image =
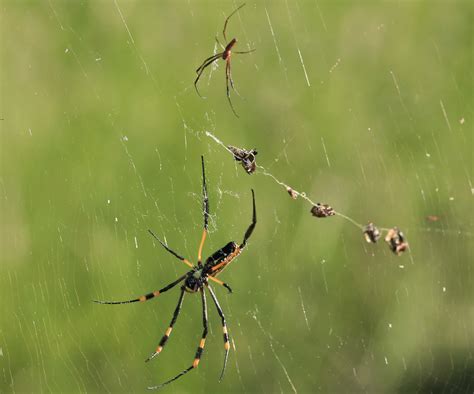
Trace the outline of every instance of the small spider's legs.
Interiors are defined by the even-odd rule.
[[[182,257],[175,252],[171,249],[152,232],[153,231],[149,229],[148,231],[164,248],[170,253],[186,264],[190,267],[193,267],[193,264],[186,259]]]
[[[201,72],[203,68],[207,67],[208,63],[214,61],[219,57],[223,55],[223,53],[218,53],[220,54],[215,54],[205,59],[200,66],[196,69],[196,73],[199,74],[199,72]]]
[[[198,74],[194,83],[195,88],[198,95],[202,98],[204,97],[200,94],[200,93],[197,87],[197,84],[201,76],[205,69],[206,68],[210,65],[216,60],[220,58],[223,54],[224,53],[221,53],[214,55],[206,59],[202,64],[196,71],[197,75]]]
[[[232,76],[231,69],[230,58],[229,61],[229,65],[228,70],[230,85],[231,87],[238,96],[241,97],[239,93],[235,87],[234,82]]]
[[[230,293],[232,293],[232,290],[230,286],[226,283],[212,276],[208,276],[208,280],[209,279],[222,286],[226,288],[229,292]]]
[[[248,51],[232,51],[233,54],[246,54],[251,53],[255,51],[256,51],[256,49],[252,49]]]
[[[226,63],[226,92],[229,103],[232,110],[234,114],[238,119],[239,117],[234,108],[231,100],[230,95],[229,80],[231,85],[233,89],[234,88],[233,83],[233,81],[231,77],[231,71],[230,58],[227,58]]]
[[[225,46],[220,42],[217,36],[216,35],[215,39],[218,45],[222,47],[221,48],[225,50]]]
[[[250,237],[255,227],[257,222],[256,213],[255,197],[253,188],[252,190],[251,188],[252,193],[253,211],[252,221],[245,234],[244,237],[242,244],[240,245],[240,249],[242,249],[246,246],[247,242],[247,241]]]
[[[241,5],[230,14],[226,19],[224,24],[223,33],[224,39],[227,43],[226,33],[226,30],[229,19],[238,11],[243,7],[245,6],[245,3],[244,3]]]
[[[174,325],[180,313],[184,298],[185,292],[185,290],[184,285],[181,289],[181,293],[179,298],[178,303],[169,326],[159,343],[159,344],[154,353],[153,353],[144,361],[148,362],[160,353],[167,342],[168,339],[172,331]]]
[[[207,288],[209,291],[217,309],[218,313],[221,318],[221,320],[223,331],[224,345],[225,351],[223,368],[220,376],[219,381],[221,381],[224,375],[228,358],[229,351],[230,345],[225,316],[220,306],[216,296],[214,292],[210,286],[208,284]]]
[[[153,298],[158,296],[163,293],[169,290],[178,284],[186,278],[187,274],[185,274],[173,282],[161,289],[141,296],[135,299],[124,301],[100,301],[94,300],[93,302],[101,304],[124,304],[138,302],[142,302],[147,301]]]
[[[198,252],[198,265],[202,264],[202,251],[207,234],[208,230],[209,210],[209,202],[208,198],[206,180],[205,175],[204,158],[205,157],[201,156],[202,162],[202,170],[203,184],[202,188],[203,198],[204,225],[204,227],[200,244]]]
[[[229,77],[232,89],[233,89],[238,96],[245,100],[245,98],[243,98],[235,87],[234,84],[231,71],[230,64],[229,65]],[[255,49],[253,49],[251,50],[242,52],[240,51],[234,51],[231,53],[242,54],[247,54],[255,51]]]
[[[200,289],[202,299],[203,311],[203,331],[201,340],[196,352],[194,360],[192,365],[183,371],[173,378],[161,384],[156,386],[148,387],[148,389],[152,390],[159,389],[168,384],[178,379],[187,373],[191,370],[198,367],[199,362],[203,352],[208,331],[208,320],[207,305],[206,300],[205,293],[203,288]]]

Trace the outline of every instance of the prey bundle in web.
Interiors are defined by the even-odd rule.
[[[327,203],[315,202],[304,192],[300,192],[286,183],[280,180],[263,166],[257,164],[256,157],[259,152],[255,149],[247,149],[225,144],[213,134],[206,130],[206,135],[221,146],[233,156],[234,160],[240,163],[247,174],[259,174],[268,177],[285,190],[291,198],[295,200],[299,197],[311,205],[310,213],[317,218],[326,218],[334,216],[338,216],[349,222],[360,230],[368,243],[376,243],[382,236],[392,252],[398,256],[408,249],[408,243],[402,231],[397,227],[380,227],[371,222],[364,225],[355,220],[349,216],[335,209]]]

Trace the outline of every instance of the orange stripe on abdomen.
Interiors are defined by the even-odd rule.
[[[239,247],[237,247],[234,252],[229,255],[222,261],[216,265],[211,268],[212,273],[218,273],[215,271],[220,271],[225,268],[226,265],[228,264],[240,254],[241,250]]]

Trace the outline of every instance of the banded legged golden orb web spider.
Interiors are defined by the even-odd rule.
[[[203,197],[204,227],[199,247],[197,264],[193,265],[190,261],[182,257],[171,249],[150,230],[149,232],[166,250],[191,268],[186,274],[159,290],[148,293],[137,298],[125,301],[93,301],[100,304],[125,304],[137,302],[144,302],[156,297],[182,283],[179,300],[168,328],[159,343],[156,349],[145,361],[149,361],[161,352],[167,342],[180,313],[186,291],[192,293],[200,292],[202,301],[202,308],[203,330],[201,340],[197,349],[194,360],[191,366],[181,372],[173,378],[159,385],[147,387],[152,390],[160,388],[176,380],[198,366],[203,352],[208,331],[208,317],[205,290],[207,289],[211,296],[221,320],[223,332],[225,354],[223,366],[219,380],[223,378],[226,367],[230,345],[225,316],[215,294],[208,281],[210,280],[224,287],[230,292],[232,291],[229,285],[216,278],[219,273],[243,251],[256,225],[256,209],[254,192],[252,188],[252,204],[253,210],[252,221],[245,233],[242,243],[239,245],[234,242],[230,242],[207,258],[203,265],[202,260],[202,251],[208,233],[209,205],[204,164],[204,159],[201,155],[203,184],[202,189]]]

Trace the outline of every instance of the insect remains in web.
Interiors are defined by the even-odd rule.
[[[293,189],[289,186],[286,187],[287,192],[292,199],[296,200],[298,196],[298,193]]]
[[[240,162],[245,170],[249,175],[255,172],[256,168],[256,158],[255,156],[259,153],[255,149],[247,150],[239,148],[230,145],[226,147],[232,152],[232,153],[236,161]]]
[[[376,243],[380,237],[381,235],[380,230],[371,222],[364,227],[363,232],[365,238],[368,243]]]
[[[227,363],[230,346],[229,338],[225,316],[216,296],[209,283],[210,280],[224,287],[230,292],[232,291],[229,285],[216,278],[245,248],[248,240],[252,234],[257,223],[256,212],[255,195],[252,188],[252,220],[244,235],[241,245],[231,241],[207,258],[203,264],[202,259],[202,252],[208,231],[209,211],[209,202],[205,174],[204,160],[202,156],[202,173],[203,183],[202,190],[203,198],[204,226],[198,251],[197,264],[193,264],[170,248],[150,230],[149,232],[167,251],[190,267],[189,271],[171,283],[160,289],[127,301],[93,301],[100,304],[124,304],[148,301],[181,284],[178,302],[170,323],[156,349],[146,360],[148,362],[161,353],[169,338],[180,313],[186,293],[200,293],[202,304],[202,315],[203,329],[201,339],[192,364],[174,377],[157,386],[147,387],[151,390],[158,389],[178,379],[193,369],[197,368],[203,353],[208,331],[208,316],[206,296],[206,291],[209,292],[221,321],[225,349],[223,366],[219,380],[223,378]]]
[[[315,217],[321,218],[325,218],[330,216],[334,216],[336,214],[333,208],[327,204],[324,204],[318,203],[312,207],[310,213]]]
[[[222,45],[217,37],[215,38],[218,44],[222,47],[223,51],[207,58],[203,62],[196,70],[197,76],[194,84],[197,94],[202,98],[203,98],[198,89],[197,84],[204,70],[215,61],[222,57],[226,64],[225,72],[226,76],[226,93],[228,101],[233,112],[236,117],[239,117],[234,108],[230,96],[230,87],[238,94],[237,90],[235,89],[231,71],[231,60],[232,54],[247,54],[255,51],[255,48],[248,51],[232,51],[232,49],[237,42],[237,38],[234,38],[228,42],[227,39],[226,34],[227,25],[231,17],[245,5],[245,3],[236,9],[226,18],[223,29],[223,35],[224,39],[227,44],[226,46]]]
[[[390,249],[394,254],[399,255],[408,249],[408,244],[405,239],[404,235],[396,226],[388,231],[387,236],[386,234],[385,240],[388,244]]]
[[[313,217],[320,218],[325,218],[337,216],[343,219],[359,229],[362,233],[366,242],[373,244],[377,243],[380,238],[384,237],[391,251],[399,257],[404,251],[408,250],[409,246],[404,234],[397,228],[376,227],[372,222],[365,225],[360,223],[351,217],[334,208],[328,204],[314,202],[304,191],[299,191],[279,179],[263,166],[256,164],[255,157],[257,153],[256,150],[248,150],[232,146],[226,144],[209,131],[206,131],[206,135],[232,155],[235,160],[241,162],[244,169],[250,174],[255,171],[257,175],[265,176],[284,189],[291,199],[295,200],[299,199],[310,204],[311,208],[309,212]],[[439,217],[435,216],[436,220]]]

